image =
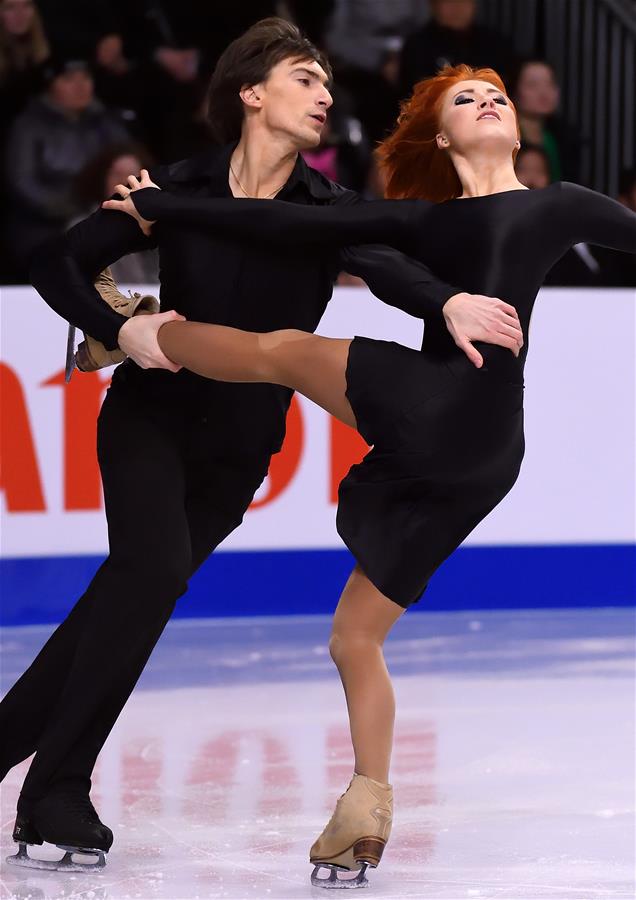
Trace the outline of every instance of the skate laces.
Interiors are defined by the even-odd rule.
[[[335,819],[338,814],[341,804],[344,798],[348,792],[351,786],[351,782],[350,784],[343,794],[341,794],[337,801],[334,811],[327,824],[324,830],[327,830]]]

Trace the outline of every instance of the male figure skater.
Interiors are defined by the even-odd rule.
[[[470,340],[494,342],[517,353],[523,341],[514,309],[497,299],[468,295],[437,281],[425,267],[386,247],[351,248],[343,255],[327,247],[279,248],[243,245],[195,228],[157,226],[145,237],[130,216],[98,211],[37,254],[32,266],[32,282],[51,307],[112,351],[123,350],[130,358],[116,370],[98,421],[98,447],[111,551],[87,589],[31,665],[0,704],[0,775],[36,751],[19,799],[14,839],[22,844],[46,842],[104,852],[112,845],[112,831],[102,824],[90,800],[91,773],[99,753],[191,575],[230,532],[238,526],[283,439],[291,391],[272,385],[218,383],[202,379],[171,364],[158,348],[157,333],[164,321],[180,316],[263,332],[288,327],[314,331],[331,295],[334,278],[341,268],[362,276],[385,301],[429,320],[427,327],[447,327],[477,365],[480,357]],[[318,144],[330,103],[328,62],[291,24],[277,18],[257,23],[225,51],[216,68],[210,88],[210,116],[221,145],[202,155],[151,171],[162,190],[200,196],[272,197],[303,204],[349,204],[361,199],[306,167],[298,151]],[[160,254],[162,313],[125,319],[103,302],[93,284],[99,272],[123,255],[156,245]]]

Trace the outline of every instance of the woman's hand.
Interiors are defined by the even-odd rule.
[[[128,177],[128,186],[121,184],[115,185],[115,192],[124,198],[123,200],[108,200],[102,203],[102,209],[114,210],[126,213],[135,219],[142,231],[146,236],[150,235],[152,226],[154,222],[143,219],[137,210],[130,196],[135,191],[147,188],[153,188],[160,190],[159,186],[152,182],[146,169],[142,169],[140,179],[133,175]]]

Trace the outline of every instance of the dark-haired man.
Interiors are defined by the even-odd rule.
[[[215,383],[176,369],[159,350],[156,333],[163,322],[180,314],[189,318],[264,331],[285,327],[314,331],[332,293],[333,280],[341,267],[362,276],[383,299],[416,315],[447,323],[457,341],[477,362],[480,356],[468,339],[486,339],[518,351],[522,340],[512,307],[490,298],[470,297],[436,281],[426,268],[387,248],[351,248],[343,257],[334,250],[310,247],[303,250],[241,245],[196,228],[157,227],[147,238],[130,216],[98,211],[36,257],[32,270],[33,283],[48,303],[63,316],[115,352],[119,347],[130,357],[116,372],[99,417],[98,446],[110,540],[110,554],[80,600],[0,706],[0,726],[3,738],[0,773],[37,750],[19,800],[15,839],[41,838],[55,843],[108,850],[113,834],[99,820],[89,801],[90,775],[97,756],[190,577],[211,552],[239,524],[283,439],[291,391],[272,385]],[[165,190],[200,196],[272,197],[303,204],[352,203],[360,199],[307,168],[298,151],[317,145],[330,103],[328,62],[289,23],[274,18],[257,24],[228,48],[217,64],[210,91],[211,117],[222,145],[197,158],[152,171],[152,178]],[[122,255],[152,246],[160,249],[163,314],[125,319],[103,303],[92,282],[99,271]]]

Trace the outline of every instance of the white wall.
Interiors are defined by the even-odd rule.
[[[545,289],[537,301],[531,332],[531,350],[526,369],[526,457],[518,483],[501,505],[471,534],[466,544],[626,543],[636,541],[636,425],[636,291]],[[64,388],[43,384],[63,368],[67,327],[28,286],[1,289],[1,362],[16,374],[23,389],[43,493],[43,511],[8,511],[5,491],[0,492],[2,519],[0,550],[3,557],[96,554],[107,550],[105,522],[99,499],[93,509],[64,509],[64,433],[72,424],[64,419]],[[335,508],[329,499],[329,425],[327,415],[303,399],[299,402],[306,436],[301,461],[288,487],[273,501],[250,512],[241,528],[224,545],[226,549],[317,548],[342,546],[335,530]],[[329,336],[370,335],[419,347],[421,323],[376,301],[364,288],[338,288],[318,331]],[[4,396],[5,440],[13,433],[14,423],[6,420],[8,405]],[[2,486],[17,475],[4,470]],[[83,459],[81,465],[90,468],[95,461]],[[74,381],[87,377],[75,372]]]

